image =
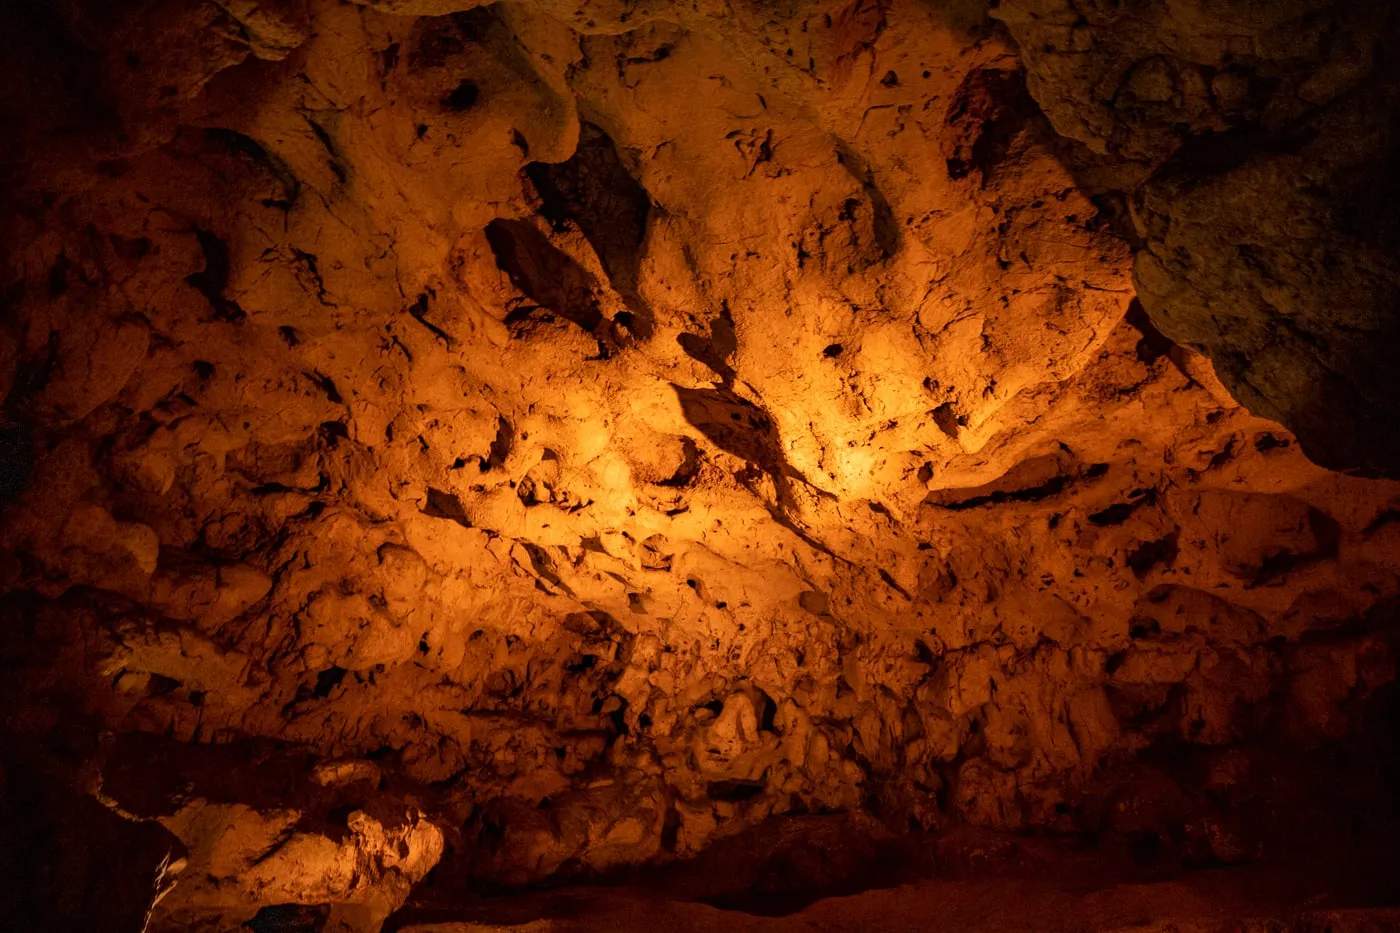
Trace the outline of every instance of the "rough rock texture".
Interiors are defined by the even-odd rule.
[[[1056,878],[1039,878],[928,882],[822,901],[796,914],[779,918],[756,917],[704,905],[666,901],[647,891],[626,889],[547,896],[535,900],[530,911],[518,909],[516,917],[499,908],[474,921],[426,922],[397,928],[399,933],[625,933],[663,929],[692,933],[751,933],[804,933],[833,930],[873,930],[919,933],[933,929],[950,933],[1019,933],[1030,930],[1054,933],[1380,933],[1400,926],[1400,911],[1389,909],[1328,910],[1296,906],[1294,898],[1284,898],[1290,908],[1283,908],[1262,889],[1245,896],[1199,880],[1106,888],[1073,887]]]
[[[1128,194],[1135,203],[1134,225],[1143,245],[1134,265],[1137,290],[1146,310],[1165,333],[1208,354],[1228,389],[1253,412],[1288,425],[1315,461],[1333,467],[1400,476],[1400,442],[1393,427],[1400,414],[1400,388],[1392,361],[1400,349],[1400,246],[1394,221],[1400,113],[1400,9],[1385,0],[1154,0],[1124,3],[1093,0],[1004,0],[995,11],[1022,49],[1030,89],[1057,130],[1089,148],[1092,182]]]
[[[16,773],[54,775],[165,850],[138,865],[152,930],[373,930],[420,885],[441,892],[602,874],[694,856],[773,817],[847,812],[899,833],[972,826],[1124,835],[1195,863],[1234,863],[1357,827],[1278,819],[1279,806],[1307,808],[1278,776],[1315,749],[1359,789],[1384,801],[1383,759],[1333,755],[1393,710],[1400,589],[1400,485],[1331,473],[1310,463],[1289,431],[1235,403],[1205,357],[1167,341],[1133,301],[1132,255],[1061,133],[1109,134],[1101,112],[1064,117],[1080,86],[1027,44],[1031,3],[1000,8],[1030,71],[977,4],[874,0],[766,4],[310,2],[16,6],[6,38],[17,68],[63,63],[6,87],[10,192],[4,208],[4,513],[0,515],[4,736]],[[1328,314],[1311,291],[1262,295],[1268,268],[1281,288],[1341,289],[1290,260],[1293,227],[1260,244],[1247,273],[1199,243],[1236,244],[1256,185],[1321,179],[1268,208],[1297,212],[1371,155],[1341,104],[1317,114],[1321,150],[1246,159],[1193,185],[1159,167],[1181,143],[1129,122],[1125,157],[1144,162],[1137,281],[1166,331],[1206,348],[1243,402],[1300,428],[1311,447],[1337,427],[1368,456],[1394,401],[1375,362],[1390,260],[1338,239],[1334,269],[1361,323],[1316,364],[1351,381],[1319,394],[1289,364],[1292,344],[1212,343],[1213,302],[1291,304],[1301,321]],[[1341,237],[1322,214],[1308,237]]]

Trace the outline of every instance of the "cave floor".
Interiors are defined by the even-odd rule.
[[[489,931],[588,933],[665,930],[669,933],[746,933],[750,931],[937,931],[941,933],[991,933],[995,931],[1157,931],[1177,933],[1291,933],[1295,931],[1342,933],[1400,930],[1400,876],[1394,859],[1358,850],[1333,855],[1191,869],[1153,864],[1128,852],[1066,840],[979,833],[939,841],[936,868],[919,877],[918,859],[885,852],[865,866],[866,889],[852,891],[853,881],[834,884],[835,897],[811,890],[763,891],[736,876],[747,871],[742,859],[711,859],[610,885],[588,884],[447,902],[419,893],[385,925],[385,933],[482,933]]]

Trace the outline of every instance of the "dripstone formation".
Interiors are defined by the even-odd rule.
[[[146,0],[130,3],[16,1],[3,10],[0,428],[0,789],[5,903],[36,930],[374,931],[399,910],[542,883],[652,876],[747,846],[755,893],[834,888],[880,851],[952,852],[932,841],[981,832],[1099,840],[1151,865],[1273,865],[1314,851],[1351,878],[1389,870],[1400,636],[1400,259],[1395,225],[1397,16],[1384,2],[1148,0],[506,0]],[[598,929],[628,929],[624,904]],[[899,913],[870,897],[852,911]]]

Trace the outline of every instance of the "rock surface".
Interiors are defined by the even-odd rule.
[[[397,933],[629,933],[663,928],[688,933],[750,932],[800,933],[838,929],[875,929],[912,933],[935,930],[945,933],[1009,933],[1031,929],[1053,933],[1231,933],[1243,930],[1273,933],[1382,933],[1400,924],[1400,912],[1389,909],[1275,911],[1185,883],[1069,892],[1045,883],[991,883],[977,884],[935,883],[824,901],[794,916],[762,919],[700,905],[664,902],[644,892],[628,891],[595,894],[555,904],[561,915],[515,923],[441,922],[401,927]]]
[[[1254,413],[1282,422],[1295,432],[1312,459],[1327,466],[1400,476],[1400,441],[1391,427],[1400,415],[1400,389],[1392,362],[1400,348],[1400,247],[1394,223],[1400,81],[1392,64],[1400,47],[1400,11],[1391,3],[1361,0],[1075,2],[1071,0],[1004,0],[995,11],[1022,49],[1029,88],[1057,130],[1091,150],[1086,177],[1135,201],[1135,236],[1141,240],[1134,275],[1138,296],[1164,333],[1209,355],[1229,390]]]
[[[954,827],[1123,834],[1204,864],[1247,862],[1267,849],[1289,759],[1366,734],[1392,701],[1400,604],[1400,484],[1330,472],[1308,460],[1385,471],[1396,377],[1378,363],[1395,325],[1389,239],[1364,246],[1319,205],[1349,203],[1389,130],[1354,132],[1375,82],[1335,74],[1314,107],[1288,117],[1318,129],[1304,147],[1205,170],[1170,166],[1195,134],[1234,129],[1201,101],[1232,99],[1230,78],[1158,100],[1183,80],[1175,58],[1131,71],[1140,110],[1077,106],[1083,89],[1168,38],[1202,59],[1211,33],[1172,34],[1163,3],[1064,25],[1065,5],[1006,0],[997,11],[1023,56],[976,3],[349,3],[25,4],[6,13],[17,79],[0,103],[9,125],[0,360],[6,399],[0,555],[5,740],[45,747],[76,792],[157,833],[180,872],[152,911],[150,930],[375,929],[419,887],[466,889],[600,875],[688,858],[777,817],[851,812],[901,834]],[[1135,260],[1102,191],[1133,191],[1143,238]],[[1322,83],[1310,45],[1268,54]],[[1059,133],[1104,151],[1096,168]],[[1296,318],[1288,337],[1256,310]]]

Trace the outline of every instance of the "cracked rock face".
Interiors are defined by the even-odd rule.
[[[1364,735],[1395,679],[1400,576],[1400,484],[1327,471],[1319,463],[1385,472],[1397,462],[1384,439],[1400,388],[1380,355],[1395,329],[1389,216],[1364,209],[1365,180],[1391,139],[1374,119],[1377,65],[1320,58],[1278,6],[1178,22],[1178,4],[1093,5],[1003,0],[997,27],[977,2],[612,3],[290,2],[16,6],[16,74],[49,60],[54,81],[9,85],[0,370],[6,395],[0,521],[6,813],[97,806],[105,835],[144,854],[119,880],[74,857],[70,876],[145,891],[126,914],[80,907],[91,929],[212,930],[373,930],[414,895],[585,877],[690,859],[773,820],[843,813],[881,839],[959,826],[1149,837],[1198,862],[1246,862],[1269,846],[1281,761]],[[1229,164],[1178,156],[1240,125],[1294,146],[1252,142]],[[1270,38],[1229,70],[1216,37],[1231,23]],[[1139,233],[1125,240],[1112,201],[1130,196]],[[1343,16],[1329,50],[1373,23]],[[1132,91],[1102,100],[1108,74]]]
[[[1400,476],[1400,444],[1392,427],[1400,411],[1400,387],[1391,362],[1400,346],[1400,261],[1394,223],[1397,141],[1395,123],[1400,84],[1392,64],[1400,38],[1400,13],[1393,4],[1364,0],[1070,2],[1066,0],[1004,0],[995,11],[1023,51],[1029,86],[1056,129],[1091,151],[1095,183],[1125,193],[1135,202],[1136,288],[1146,310],[1164,333],[1209,355],[1230,392],[1252,411],[1292,428],[1315,463],[1390,477]]]

